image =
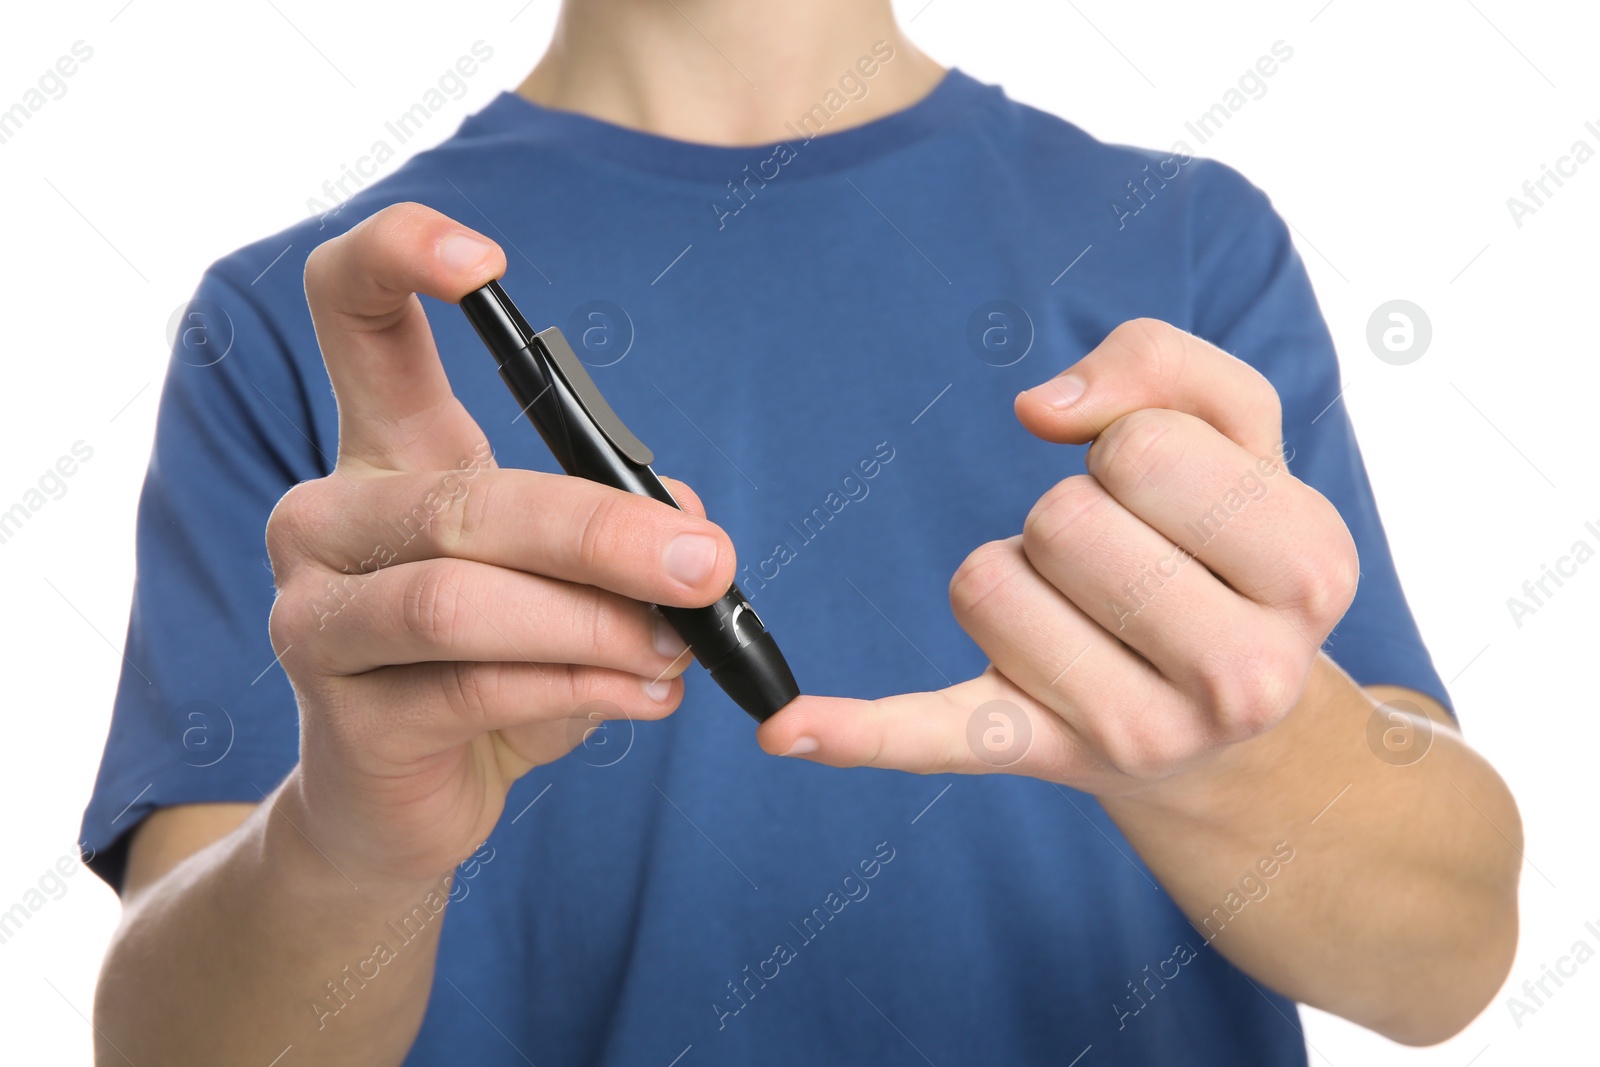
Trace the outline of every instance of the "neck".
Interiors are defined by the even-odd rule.
[[[517,92],[533,102],[674,139],[718,145],[759,145],[793,138],[789,125],[821,106],[828,133],[877,119],[910,106],[931,91],[945,71],[903,35],[886,0],[564,0],[553,41]]]

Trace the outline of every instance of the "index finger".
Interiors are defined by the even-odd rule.
[[[493,241],[420,203],[400,203],[384,209],[312,251],[305,268],[306,295],[319,344],[339,406],[339,463],[356,462],[393,470],[429,470],[449,467],[484,436],[452,393],[417,293],[452,302],[504,273],[505,255]]]
[[[757,741],[767,754],[795,756],[839,768],[870,767],[920,773],[992,773],[998,771],[1042,777],[1059,777],[1071,771],[1080,772],[1091,764],[1082,744],[1063,720],[993,669],[939,691],[899,694],[870,700],[802,695],[760,726]]]
[[[1153,408],[1176,410],[1198,417],[1258,457],[1276,454],[1282,435],[1281,405],[1275,389],[1254,367],[1201,339],[1156,319],[1136,319],[1118,326],[1099,345],[1062,374],[1018,395],[1015,407],[1019,419],[1029,431],[1042,438],[1063,443],[1084,443],[1098,436],[1119,419],[1138,410]]]

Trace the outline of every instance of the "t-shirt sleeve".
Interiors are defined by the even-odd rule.
[[[203,277],[181,323],[163,386],[151,459],[138,505],[135,584],[122,670],[106,746],[81,829],[84,854],[90,867],[120,892],[129,832],[157,807],[196,802],[258,801],[281,780],[297,760],[298,726],[295,698],[270,644],[267,622],[275,592],[263,541],[266,521],[275,503],[293,484],[326,473],[309,416],[310,404],[281,330],[249,294],[214,265]]]
[[[1401,586],[1356,438],[1341,395],[1340,373],[1333,342],[1288,227],[1263,194],[1235,172],[1219,164],[1197,161],[1195,212],[1191,237],[1197,283],[1193,295],[1192,332],[1253,365],[1273,383],[1282,400],[1284,437],[1290,470],[1335,504],[1355,539],[1361,564],[1358,588],[1352,605],[1323,648],[1360,685],[1402,685],[1437,699],[1454,714],[1453,706],[1423,642]]]

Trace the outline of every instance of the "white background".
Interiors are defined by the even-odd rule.
[[[1600,229],[1600,158],[1588,164],[1519,228],[1505,202],[1581,137],[1600,150],[1599,16],[1593,4],[1489,0],[1300,0],[1233,4],[912,0],[896,5],[916,40],[934,56],[1113,141],[1166,148],[1224,93],[1280,38],[1295,55],[1205,148],[1264,187],[1293,226],[1340,348],[1352,411],[1411,601],[1473,742],[1494,761],[1516,792],[1527,829],[1522,946],[1509,986],[1463,1035],[1433,1050],[1408,1050],[1315,1011],[1305,1013],[1313,1063],[1488,1065],[1591,1062],[1600,962],[1590,963],[1517,1027],[1505,997],[1581,939],[1600,949],[1600,877],[1590,816],[1600,735],[1590,681],[1600,600],[1600,560],[1587,565],[1518,628],[1505,601],[1582,538],[1600,547],[1600,495],[1594,479],[1596,236]],[[67,487],[0,549],[8,694],[1,794],[0,911],[10,907],[72,848],[109,719],[132,578],[134,508],[151,438],[169,318],[213,259],[305,216],[307,202],[481,37],[495,55],[425,132],[431,144],[533,65],[553,26],[553,0],[329,5],[293,0],[184,5],[151,0],[11,7],[0,42],[0,109],[11,105],[80,38],[95,54],[0,152],[0,200],[7,214],[0,273],[6,358],[0,510],[11,506],[80,438],[95,450]],[[119,911],[113,893],[84,871],[0,949],[1,1054],[8,1062],[88,1063],[95,969]],[[1364,339],[1370,313],[1395,297],[1417,302],[1433,321],[1432,347],[1403,367],[1377,360]]]

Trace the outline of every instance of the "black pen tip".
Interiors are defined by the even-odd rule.
[[[789,667],[771,634],[763,631],[748,643],[736,649],[709,671],[713,680],[744,710],[759,722],[764,722],[801,694]]]
[[[530,343],[535,334],[497,281],[490,281],[486,285],[463,296],[458,304],[476,331],[488,347],[497,354],[497,362],[507,353],[518,351]]]

